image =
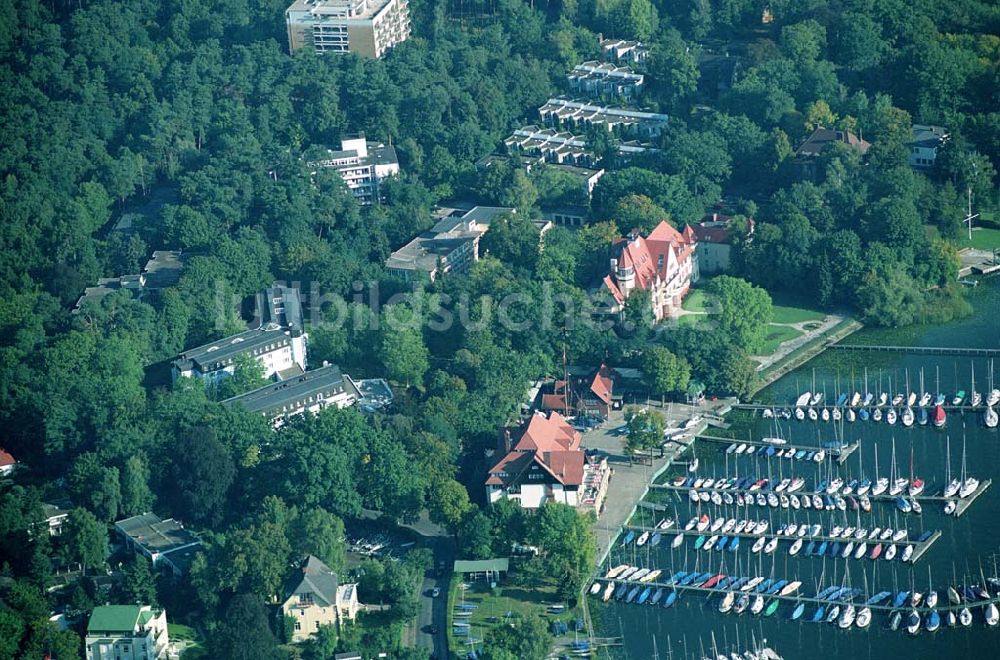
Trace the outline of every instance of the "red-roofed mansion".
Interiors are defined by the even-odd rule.
[[[692,283],[697,282],[699,273],[696,251],[697,240],[693,230],[689,225],[682,233],[663,220],[646,238],[635,229],[625,238],[619,240],[612,246],[611,273],[603,279],[602,287],[610,293],[616,304],[612,311],[619,312],[623,309],[625,301],[634,289],[644,289],[650,292],[654,316],[658,322],[678,310]]]
[[[547,414],[538,412],[531,417],[519,440],[490,471],[486,483],[488,500],[492,503],[504,498],[516,501],[524,509],[535,509],[550,501],[567,504],[571,506],[592,508],[598,513],[605,498],[610,471],[606,459],[589,457],[580,445],[582,435],[557,412]]]

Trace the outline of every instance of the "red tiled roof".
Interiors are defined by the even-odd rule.
[[[0,467],[5,467],[15,465],[17,462],[12,454],[0,448]]]
[[[606,404],[610,404],[613,390],[613,380],[610,371],[603,362],[596,372],[590,387],[591,391],[602,401]]]
[[[581,450],[567,451],[545,452],[543,455],[535,454],[535,461],[545,468],[563,485],[581,485],[583,481],[585,456]]]
[[[691,258],[695,241],[694,232],[686,229],[684,234],[680,232],[663,220],[645,239],[634,229],[627,238],[619,240],[615,245],[618,252],[619,266],[635,268],[635,284],[638,288],[649,289],[658,276],[665,280],[672,263],[679,263]]]
[[[566,402],[565,397],[561,394],[542,394],[541,408],[545,410],[564,410],[566,407]]]
[[[520,439],[514,447],[514,451],[553,451],[572,450],[579,447],[581,438],[579,433],[557,412],[553,411],[547,416],[540,414],[533,415]]]

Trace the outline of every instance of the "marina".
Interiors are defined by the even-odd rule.
[[[1000,349],[994,348],[927,346],[883,345],[851,344],[835,343],[828,347],[837,350],[872,352],[888,352],[903,353],[915,355],[952,355],[976,357],[1000,357]]]
[[[777,445],[761,440],[737,440],[733,438],[727,438],[702,434],[697,436],[697,439],[715,443],[722,443],[726,445],[730,445],[735,442],[742,443],[755,447],[773,447]],[[859,448],[861,442],[857,441],[856,442],[847,444],[833,448],[824,449],[827,455],[832,455],[839,464],[845,463],[850,456]],[[815,451],[819,447],[793,444],[784,444],[779,446],[783,449],[790,449],[806,451]]]
[[[635,525],[629,525],[625,527],[625,531],[632,531],[636,534],[661,532],[664,537],[675,537],[679,533],[686,537],[695,538],[705,535],[709,532],[701,531],[680,529],[660,530],[654,528]],[[912,545],[914,549],[909,562],[916,563],[941,537],[941,530],[934,530],[926,540],[922,541],[915,539],[911,541],[904,540],[899,543]],[[782,536],[764,533],[763,538],[777,539],[779,543],[786,541],[791,545],[800,539],[820,543],[824,542],[831,543],[853,540],[841,536],[817,535],[807,535],[803,537],[793,536]],[[763,537],[757,534],[741,532],[737,533],[727,532],[722,535],[729,537],[750,538],[755,539]],[[859,561],[868,558],[863,556]],[[809,556],[803,553],[802,557]]]

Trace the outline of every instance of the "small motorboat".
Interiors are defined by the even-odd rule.
[[[800,602],[793,611],[791,615],[791,620],[797,620],[801,617],[804,612],[805,606],[806,605],[804,602]]]
[[[965,400],[966,394],[964,390],[959,390],[951,400],[951,405],[958,406],[962,405],[963,401]]]
[[[773,599],[766,608],[764,612],[764,617],[769,617],[773,615],[777,610],[779,606],[781,601],[778,599]]]

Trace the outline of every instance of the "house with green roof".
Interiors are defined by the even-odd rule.
[[[154,609],[147,605],[108,605],[96,607],[93,611],[88,624],[85,642],[86,660],[156,660],[167,657],[167,649],[169,642],[165,610]]]

